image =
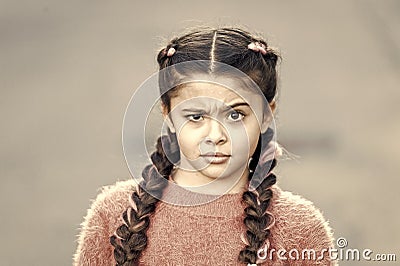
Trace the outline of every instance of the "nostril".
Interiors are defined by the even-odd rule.
[[[210,149],[210,146],[214,147],[216,143],[215,142],[212,138],[208,137],[207,137],[205,138],[204,138],[200,145],[203,144],[205,144],[206,149]]]
[[[206,137],[205,139],[204,137],[204,142],[210,144],[214,144],[214,142],[210,137]]]

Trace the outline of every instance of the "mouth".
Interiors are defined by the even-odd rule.
[[[232,156],[227,154],[219,152],[215,152],[217,153],[207,153],[200,156],[204,158],[205,158],[206,161],[211,164],[219,164],[224,163],[229,160],[229,158]]]

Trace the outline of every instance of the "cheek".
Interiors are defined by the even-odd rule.
[[[249,133],[249,136],[250,148],[251,146],[250,150],[251,150],[250,154],[253,154],[257,146],[261,131],[257,128],[252,128]]]
[[[190,126],[184,126],[177,132],[178,144],[180,148],[180,149],[184,156],[189,158],[190,159],[194,159],[198,157],[199,155],[199,145],[201,137],[198,131],[194,130],[191,129]]]
[[[234,153],[249,157],[253,154],[257,146],[259,137],[260,135],[260,131],[257,123],[247,123],[241,130],[237,130],[231,131],[231,135],[232,145],[234,152]]]

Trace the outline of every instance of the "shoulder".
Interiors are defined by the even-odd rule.
[[[87,212],[83,222],[82,227],[89,226],[94,226],[95,228],[102,229],[104,233],[112,235],[117,227],[123,223],[122,214],[129,206],[129,199],[138,186],[134,179],[128,179],[130,180],[117,181],[113,184],[103,186],[98,189],[98,193],[95,199],[91,201],[91,205]],[[89,231],[85,230],[84,233]]]
[[[128,207],[129,203],[129,198],[132,193],[137,187],[137,183],[132,179],[127,180],[117,181],[111,185],[107,185],[103,186],[98,190],[99,192],[95,200],[92,201],[92,205],[89,211],[101,213],[109,217],[114,215],[112,214],[116,212],[120,214]]]
[[[283,238],[281,240],[287,246],[298,248],[298,247],[322,249],[332,247],[333,245],[333,233],[328,221],[324,217],[321,211],[310,201],[301,196],[288,191],[284,191],[276,185],[272,186],[273,195],[273,199],[271,203],[271,211],[275,218],[275,225],[274,227],[276,236]]]
[[[77,240],[77,248],[73,258],[73,265],[109,265],[113,263],[113,249],[109,241],[110,237],[115,231],[118,226],[122,224],[122,213],[126,210],[129,205],[129,197],[137,186],[134,179],[123,181],[118,181],[112,185],[103,186],[99,190],[97,197],[93,200],[81,225]]]

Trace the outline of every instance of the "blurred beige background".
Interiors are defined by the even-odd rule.
[[[299,156],[298,160],[282,161],[276,171],[281,187],[312,200],[330,222],[336,238],[345,237],[350,248],[370,248],[376,253],[395,253],[400,261],[400,215],[398,210],[400,177],[400,76],[400,1],[391,0],[339,1],[199,1],[189,3],[185,1],[117,1],[0,1],[0,88],[1,146],[0,224],[0,265],[71,265],[80,223],[100,187],[130,177],[122,152],[121,133],[123,115],[132,93],[145,79],[157,70],[155,55],[168,39],[187,27],[207,23],[211,25],[243,25],[263,33],[272,45],[280,48],[283,59],[281,66],[280,94],[277,119],[279,141],[291,152]],[[365,262],[341,262],[341,265],[365,265]],[[396,265],[392,263],[371,263],[371,265]]]

